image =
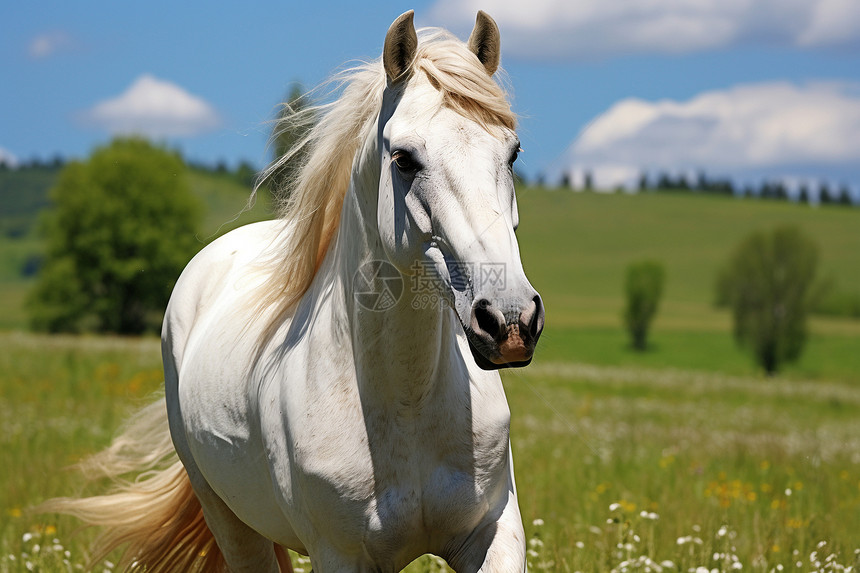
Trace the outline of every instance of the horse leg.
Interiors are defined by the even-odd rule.
[[[448,562],[454,570],[463,573],[522,573],[527,571],[525,536],[515,493],[511,490],[506,504],[499,518],[476,529],[448,559]]]
[[[268,573],[291,572],[293,568],[281,569],[273,542],[257,533],[238,518],[211,488],[200,473],[186,465],[194,491],[201,504],[206,522],[218,546],[231,573]],[[288,556],[285,563],[289,564]]]

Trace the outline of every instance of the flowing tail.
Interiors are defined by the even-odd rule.
[[[201,506],[192,489],[188,476],[174,449],[169,432],[165,399],[163,398],[137,413],[107,449],[85,460],[80,466],[89,479],[110,478],[114,484],[107,494],[90,497],[50,499],[35,509],[43,513],[60,513],[73,515],[90,525],[105,528],[92,547],[90,567],[100,562],[116,549],[125,546],[117,569],[150,573],[211,572],[227,571],[224,559],[204,519]],[[130,474],[137,476],[130,481],[122,477]]]

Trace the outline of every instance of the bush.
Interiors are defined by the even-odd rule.
[[[108,146],[96,150],[86,163],[72,162],[64,168],[51,194],[54,206],[45,219],[42,230],[46,237],[46,256],[37,283],[27,301],[34,329],[55,332],[93,331],[135,334],[157,325],[174,283],[183,267],[201,246],[196,238],[200,207],[185,178],[186,166],[177,155],[156,147],[141,139],[117,139]]]
[[[651,322],[657,311],[663,288],[665,273],[663,267],[660,263],[652,261],[642,261],[628,266],[625,281],[625,292],[627,302],[624,313],[624,321],[631,338],[632,347],[637,350],[645,350],[647,346],[647,337]]]
[[[717,282],[717,301],[727,303],[732,310],[734,322],[734,335],[740,345],[751,349],[757,362],[769,374],[775,374],[784,363],[796,360],[801,354],[807,338],[806,317],[812,301],[813,289],[817,267],[818,250],[816,244],[796,227],[783,225],[768,233],[760,231],[750,235],[737,246],[728,262],[719,274]]]

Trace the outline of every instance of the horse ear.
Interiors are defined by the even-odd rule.
[[[383,65],[389,81],[393,84],[403,79],[409,70],[416,54],[418,42],[413,22],[414,11],[410,10],[397,18],[390,27],[386,35],[383,51]]]
[[[476,24],[468,40],[468,46],[471,51],[476,54],[478,58],[485,67],[489,75],[493,75],[499,66],[500,58],[500,35],[498,27],[496,23],[488,14],[480,9],[477,14]]]

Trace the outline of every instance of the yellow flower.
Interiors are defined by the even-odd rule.
[[[12,518],[20,518],[22,515],[22,511],[19,507],[14,507],[7,510],[7,515]]]

